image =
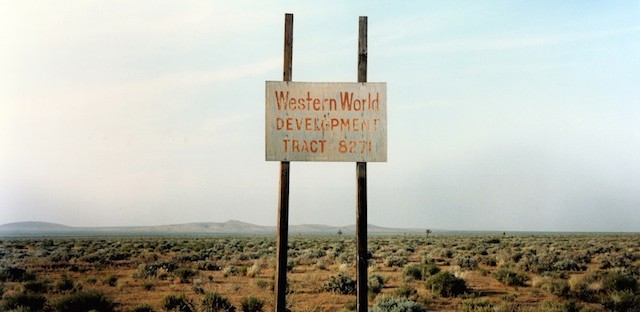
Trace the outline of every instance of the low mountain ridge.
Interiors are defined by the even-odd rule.
[[[262,226],[235,220],[230,220],[225,222],[198,222],[151,226],[120,226],[98,227],[76,227],[46,222],[17,222],[0,225],[0,236],[28,236],[51,235],[157,235],[197,234],[208,235],[225,234],[229,235],[236,234],[240,235],[253,234],[275,234],[276,226]],[[339,226],[333,226],[317,224],[304,224],[300,225],[289,225],[289,235],[300,234],[335,235],[339,232],[345,234],[355,234],[355,225]],[[419,233],[424,230],[388,228],[368,224],[368,232],[372,234],[411,233]]]
[[[0,225],[0,231],[34,231],[57,230],[65,230],[72,229],[72,227],[56,223],[45,222],[35,221],[28,221],[26,222],[19,222],[11,223]]]

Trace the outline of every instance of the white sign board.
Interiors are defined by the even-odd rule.
[[[325,161],[348,162],[386,162],[387,154],[386,83],[336,83],[324,82],[320,83],[302,82],[266,81],[266,161]]]

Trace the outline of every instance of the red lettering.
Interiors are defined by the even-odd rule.
[[[290,151],[297,153],[324,153],[327,140],[307,140],[287,139],[283,139],[284,149],[285,154]]]
[[[345,130],[350,130],[350,124],[349,119],[341,119],[341,124],[342,130],[347,129]]]
[[[353,93],[344,92],[340,92],[341,105],[343,110],[351,110],[352,106],[351,102],[352,102],[353,97]]]
[[[287,103],[289,100],[289,93],[287,90],[286,94],[282,91],[279,92],[279,95],[277,90],[276,92],[275,90],[275,94],[277,105],[278,110],[285,109],[286,111],[287,107]]]

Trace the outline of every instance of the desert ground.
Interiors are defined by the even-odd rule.
[[[640,234],[459,234],[441,235],[426,233],[422,235],[369,236],[369,306],[372,311],[639,311]],[[17,237],[0,239],[0,311],[234,311],[274,311],[275,238],[267,236],[186,237]],[[332,236],[294,236],[289,238],[287,303],[291,311],[353,311],[355,307],[355,240],[353,236],[336,234]]]

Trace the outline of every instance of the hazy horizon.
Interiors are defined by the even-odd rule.
[[[373,227],[375,230],[369,230],[369,234],[392,233],[400,233],[398,232],[389,232],[390,230],[407,231],[405,234],[419,235],[424,235],[426,229],[433,231],[430,233],[447,233],[451,234],[460,233],[494,233],[513,234],[540,233],[593,234],[638,234],[640,231],[566,231],[558,230],[554,231],[534,230],[516,230],[488,229],[466,229],[444,228],[397,227],[387,227],[369,223],[369,227]],[[0,227],[13,226],[33,226],[33,223],[44,225],[51,225],[62,226],[77,230],[102,230],[121,229],[125,231],[128,227],[135,229],[140,228],[144,229],[153,228],[180,227],[179,233],[186,233],[182,226],[195,225],[205,225],[218,224],[223,225],[236,222],[250,226],[255,226],[261,228],[267,228],[275,234],[277,225],[275,224],[258,224],[245,222],[241,220],[227,220],[225,221],[201,221],[172,224],[144,224],[120,226],[116,225],[87,226],[77,225],[72,225],[42,221],[22,221],[0,224]],[[316,233],[324,232],[330,229],[334,230],[337,228],[351,230],[351,235],[355,234],[355,224],[314,224],[310,223],[298,224],[293,224],[289,223],[289,228],[298,228],[296,233],[301,231],[304,233],[318,232]],[[232,232],[243,233],[243,230],[232,231],[226,230],[223,232],[207,231],[211,233],[230,233]],[[41,231],[48,232],[47,228]],[[194,233],[199,232],[194,229]],[[321,230],[316,227],[322,227]]]
[[[266,226],[277,222],[279,162],[265,162],[265,80],[282,80],[284,13],[294,13],[293,81],[348,82],[356,81],[358,16],[368,16],[368,82],[387,82],[388,163],[368,163],[369,222],[383,227],[513,231],[632,232],[640,229],[640,3],[636,0],[608,3],[562,2],[470,1],[452,2],[412,1],[399,3],[378,1],[266,2],[174,2],[162,1],[112,2],[92,1],[36,2],[7,1],[0,6],[0,224],[38,220],[74,226],[124,226],[144,224],[175,224],[206,220],[237,220]],[[355,224],[355,163],[291,163],[290,224]]]

